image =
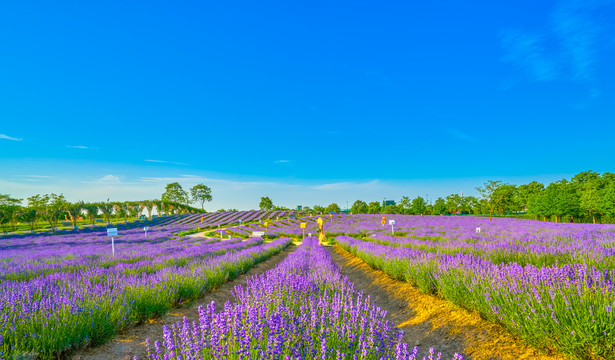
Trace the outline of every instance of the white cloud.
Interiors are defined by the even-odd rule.
[[[188,164],[179,162],[175,162],[159,160],[146,159],[145,162],[160,163],[164,163],[178,165],[190,165]]]
[[[0,139],[10,140],[17,141],[21,141],[24,139],[20,138],[15,138],[4,134],[0,134]]]
[[[288,163],[292,161],[289,160],[275,160],[274,163]]]
[[[120,178],[116,176],[110,174],[98,179],[99,182],[110,183],[120,183]]]
[[[96,149],[96,148],[84,146],[78,145],[76,146],[70,145],[65,146],[68,148],[81,149]]]

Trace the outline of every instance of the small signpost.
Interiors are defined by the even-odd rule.
[[[268,222],[264,222],[264,225],[267,230],[268,230],[268,226],[270,224]]]
[[[146,225],[143,229],[145,233],[145,237],[147,237],[147,232],[149,229],[148,225],[147,227]]]
[[[305,237],[305,230],[307,226],[307,224],[305,223],[300,223],[300,227],[303,231],[303,237]]]
[[[389,225],[391,225],[392,233],[394,236],[394,230],[395,220],[389,220]]]
[[[265,235],[265,232],[259,231],[256,231],[252,232],[251,238],[252,237],[261,237]]]
[[[477,233],[481,233],[481,228],[479,227],[477,227],[475,231]]]
[[[118,232],[117,228],[107,228],[107,236],[110,237],[111,237],[112,249],[112,254],[114,257],[115,253],[114,242],[114,237],[116,237],[118,236]]]

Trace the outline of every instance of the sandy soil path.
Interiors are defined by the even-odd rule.
[[[129,328],[123,333],[117,334],[113,340],[99,347],[83,349],[72,354],[68,359],[79,360],[130,360],[134,355],[141,359],[146,359],[147,354],[144,341],[149,338],[152,344],[156,339],[162,343],[163,325],[170,325],[182,320],[185,315],[190,321],[198,320],[198,307],[207,305],[213,301],[217,303],[217,308],[221,308],[224,303],[233,299],[231,292],[237,284],[245,286],[247,278],[267,271],[275,267],[290,253],[295,250],[296,246],[292,244],[280,253],[254,266],[244,274],[214,290],[206,294],[201,298],[181,307],[173,309],[163,317]]]
[[[518,360],[522,359],[545,360],[559,360],[563,357],[542,355],[519,339],[514,337],[499,325],[485,320],[475,313],[471,313],[437,297],[421,293],[418,289],[409,284],[392,279],[380,271],[373,269],[363,261],[337,246],[327,247],[333,259],[340,268],[342,274],[347,276],[355,284],[356,288],[372,298],[378,306],[386,310],[388,319],[405,331],[404,341],[411,347],[419,344],[421,359],[431,347],[443,354],[442,360],[452,359],[455,352],[463,355],[465,359],[482,360]]]

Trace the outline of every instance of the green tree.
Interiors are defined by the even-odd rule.
[[[202,210],[204,210],[204,203],[212,201],[211,189],[207,186],[203,184],[198,184],[193,186],[190,190],[192,197],[192,203],[200,203],[202,207]]]
[[[400,206],[394,205],[386,205],[383,211],[381,212],[384,214],[400,214],[403,210],[398,207]]]
[[[381,205],[379,202],[373,201],[375,202],[370,202],[368,205],[368,213],[371,214],[379,214],[381,210]]]
[[[412,214],[412,208],[411,210],[412,204],[412,203],[409,197],[405,196],[402,196],[402,197],[398,205],[398,206],[401,210],[403,214]]]
[[[446,197],[446,205],[448,212],[452,214],[456,213],[460,210],[462,198],[459,194],[453,193],[455,194],[451,194]]]
[[[108,202],[99,204],[99,208],[106,220],[108,224],[111,224],[111,220],[113,213],[114,209],[114,205],[108,201],[110,200],[108,198],[107,201]]]
[[[66,210],[69,214],[70,217],[73,224],[74,229],[77,229],[78,219],[80,215],[82,210],[85,209],[86,204],[82,201],[78,201],[80,202],[72,203],[67,203],[66,206]]]
[[[333,204],[328,205],[326,209],[327,212],[331,212],[338,213],[340,211],[340,207],[335,203],[331,203]]]
[[[365,201],[358,200],[353,203],[353,204],[350,210],[354,214],[364,214],[368,213],[369,208],[368,207],[367,203],[363,202]]]
[[[317,212],[321,212],[321,213],[325,211],[325,207],[324,207],[320,205],[314,205],[313,208],[314,211]]]
[[[532,182],[518,186],[514,201],[517,210],[527,210],[529,203],[531,197],[539,193],[544,189],[544,185],[533,180]]]
[[[601,199],[602,201],[602,211],[607,215],[613,217],[615,216],[615,182],[610,182],[603,190]]]
[[[590,215],[594,224],[596,223],[596,213],[600,212],[602,205],[602,195],[600,187],[600,183],[599,179],[593,179],[586,182],[582,185],[580,197],[580,209]]]
[[[189,204],[189,197],[187,192],[183,190],[182,186],[177,182],[166,184],[165,191],[162,195],[161,200],[164,202],[173,202],[181,204]]]
[[[57,223],[59,222],[60,214],[66,211],[67,203],[66,199],[63,194],[57,195],[53,193],[41,196],[41,201],[44,205],[44,211],[42,212],[42,216],[49,224],[54,235],[56,233]]]
[[[438,215],[443,214],[447,212],[447,208],[445,200],[441,198],[437,198],[432,208],[432,214],[434,215]]]
[[[85,210],[87,211],[87,215],[90,220],[91,221],[93,226],[95,226],[97,215],[98,217],[99,210],[99,206],[95,203],[88,203],[84,205]]]
[[[420,196],[418,196],[412,200],[410,208],[410,214],[419,215],[425,213],[427,209],[427,204],[425,200]]]
[[[480,193],[482,198],[486,200],[489,210],[490,220],[491,222],[493,213],[496,209],[506,209],[507,206],[512,203],[512,200],[516,187],[513,185],[506,184],[499,181],[488,180],[482,187],[475,188]]]
[[[269,197],[261,197],[261,199],[259,205],[260,210],[270,211],[273,210],[274,206],[273,202],[272,201]]]
[[[571,183],[564,179],[556,183],[557,187],[557,194],[555,198],[554,211],[556,218],[556,223],[558,217],[562,217],[569,216],[574,218],[578,216],[580,212],[580,200],[576,190],[575,184]]]
[[[13,198],[8,194],[0,194],[0,226],[2,226],[4,232],[6,233],[8,226],[12,227],[14,231],[15,225],[19,212],[22,199]]]
[[[36,222],[38,218],[38,212],[35,208],[31,207],[24,207],[21,212],[20,210],[19,218],[21,222],[28,223],[30,227],[31,232],[33,233],[36,228]]]

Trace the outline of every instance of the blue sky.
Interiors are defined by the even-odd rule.
[[[167,181],[178,180],[186,187],[204,181],[214,189],[213,207],[255,208],[261,196],[269,196],[277,203],[289,206],[422,195],[441,196],[460,191],[470,195],[481,182],[491,178],[520,183],[536,179],[547,183],[586,170],[614,172],[615,91],[615,0],[566,1],[428,2],[213,2],[5,2],[0,5],[0,192],[25,197],[38,192],[64,192],[70,200],[158,198]]]

